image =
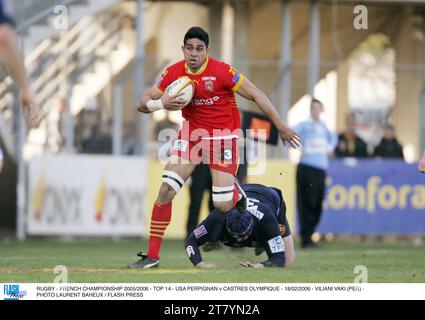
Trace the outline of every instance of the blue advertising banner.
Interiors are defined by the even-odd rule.
[[[416,165],[409,165],[399,160],[366,160],[346,159],[332,161],[329,169],[325,202],[321,221],[317,229],[319,233],[374,235],[399,234],[425,234],[425,175],[418,172]]]

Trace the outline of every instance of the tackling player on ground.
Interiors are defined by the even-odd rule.
[[[261,263],[248,261],[240,262],[240,266],[257,268],[268,267],[281,267],[293,265],[295,261],[294,245],[289,226],[286,217],[286,206],[280,190],[257,184],[247,184],[241,186],[248,198],[248,207],[246,212],[240,213],[237,209],[233,209],[230,213],[224,215],[216,210],[212,211],[208,216],[188,237],[185,244],[186,252],[193,265],[202,268],[212,268],[217,267],[217,265],[203,261],[199,247],[210,241],[222,241],[224,245],[232,247],[255,247],[257,256],[265,250],[269,259]]]
[[[247,99],[255,102],[262,111],[276,126],[284,143],[288,142],[293,147],[299,146],[301,140],[296,133],[286,126],[267,97],[244,76],[224,62],[208,57],[209,35],[200,27],[191,27],[185,35],[182,48],[184,59],[166,69],[158,83],[144,94],[138,104],[138,112],[149,113],[162,109],[173,111],[182,109],[185,103],[178,96],[172,97],[164,92],[168,85],[182,76],[187,76],[194,82],[195,94],[191,103],[181,111],[185,120],[177,139],[172,146],[170,162],[166,165],[162,178],[163,182],[152,211],[149,247],[147,255],[139,254],[141,259],[127,267],[145,269],[159,266],[159,253],[164,233],[171,220],[172,200],[200,162],[208,164],[211,170],[212,182],[212,194],[214,207],[223,214],[228,212],[236,206],[241,212],[246,210],[246,197],[235,179],[238,164],[237,143],[240,127],[240,116],[234,96],[235,92]]]

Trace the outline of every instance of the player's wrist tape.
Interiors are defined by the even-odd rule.
[[[148,101],[146,105],[147,109],[152,112],[159,110],[164,109],[164,106],[161,99],[156,100],[152,99]]]

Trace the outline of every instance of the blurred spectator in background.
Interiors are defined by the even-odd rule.
[[[3,166],[3,157],[4,159],[3,155],[3,152],[1,146],[0,147],[0,173],[1,173]]]
[[[367,149],[367,144],[356,134],[355,130],[355,126],[356,122],[355,115],[351,113],[347,116],[346,121],[346,132],[339,134],[337,147],[335,153],[337,157],[358,157],[360,158],[368,156]]]
[[[175,122],[171,120],[169,111],[168,110],[164,110],[165,114],[165,117],[156,123],[154,129],[154,133],[153,131],[154,137],[152,138],[156,141],[158,141],[159,134],[162,130],[167,129],[172,129],[176,131],[176,137],[180,129],[178,124]]]
[[[337,136],[328,129],[324,123],[320,120],[320,116],[323,111],[323,105],[318,99],[312,99],[310,109],[311,115],[311,119],[297,125],[294,130],[301,138],[302,143],[301,147],[302,155],[297,170],[296,178],[297,186],[297,203],[300,227],[301,243],[302,248],[315,248],[316,246],[311,237],[320,220],[322,209],[322,203],[324,198],[326,171],[329,165],[329,157],[332,156],[337,144]]]
[[[5,63],[10,70],[12,75],[19,85],[19,93],[21,102],[25,109],[23,110],[30,126],[37,126],[41,119],[41,113],[35,101],[31,91],[29,82],[25,67],[18,43],[17,37],[13,28],[15,24],[12,17],[11,8],[11,2],[8,0],[0,0],[0,57]]]
[[[100,120],[100,115],[97,109],[89,108],[85,108],[78,114],[75,128],[75,139],[76,147],[79,152],[85,153],[87,150],[87,145],[90,141],[90,140],[94,139],[97,134]]]
[[[100,129],[97,135],[94,131],[90,139],[86,140],[83,148],[83,153],[96,154],[112,154],[112,121],[109,120],[105,123],[100,125]]]
[[[395,136],[394,127],[387,123],[384,127],[384,134],[379,144],[375,147],[374,152],[374,157],[393,158],[399,158],[404,159],[402,148]]]
[[[136,137],[136,126],[134,122],[125,122],[123,128],[123,135],[122,150],[122,154],[127,155],[132,155],[137,154],[138,146],[137,140]]]
[[[418,166],[418,170],[423,173],[425,173],[425,150],[422,156],[419,161]]]
[[[50,152],[57,153],[63,149],[66,132],[66,98],[59,98],[55,104],[53,104],[49,111],[49,112],[45,119],[46,121],[46,128],[48,132],[46,136],[46,140],[45,144]]]

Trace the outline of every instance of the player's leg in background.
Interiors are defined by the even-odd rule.
[[[156,202],[154,203],[151,218],[150,235],[148,256],[153,259],[159,259],[159,253],[165,231],[171,221],[172,203],[174,196],[178,193],[185,182],[192,173],[196,166],[195,164],[189,163],[182,163],[180,160],[174,161],[176,156],[172,156],[170,162],[165,167],[162,178],[163,180]]]
[[[305,221],[304,217],[305,215],[304,202],[303,195],[305,191],[304,182],[303,174],[304,175],[302,164],[297,166],[296,177],[296,187],[297,191],[296,195],[297,209],[297,214],[299,226],[299,233],[301,240],[301,245],[303,246],[306,241],[305,236],[306,238]]]
[[[203,198],[205,190],[211,190],[211,175],[208,166],[204,164],[200,164],[194,171],[191,176],[192,177],[190,187],[189,186],[190,200],[188,218],[186,228],[186,233],[188,237],[198,224],[199,217]]]
[[[321,203],[323,199],[324,186],[323,184],[325,180],[321,179],[323,171],[306,165],[298,165],[297,174],[297,202],[301,229],[300,231],[301,235],[302,247],[307,248],[317,247],[312,240],[311,237],[314,232],[317,222],[320,217],[321,207]]]
[[[325,194],[326,182],[326,172],[322,170],[315,170],[315,174],[314,172],[315,177],[314,179],[315,183],[314,187],[315,191],[315,195],[313,208],[312,208],[314,212],[314,220],[312,226],[312,232],[314,233],[320,221],[322,213],[323,202]]]
[[[324,171],[319,169],[307,166],[306,171],[306,177],[307,187],[305,196],[304,206],[306,215],[305,216],[305,220],[307,225],[307,229],[306,236],[307,241],[306,245],[310,248],[315,248],[316,244],[312,241],[311,237],[315,231],[321,216],[322,208],[322,204],[324,195],[325,185],[325,179],[326,175]]]

